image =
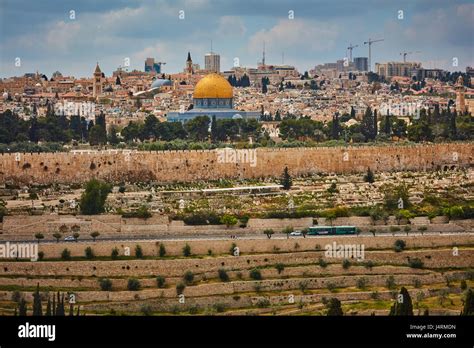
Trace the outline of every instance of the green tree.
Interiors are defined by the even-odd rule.
[[[140,289],[141,285],[138,279],[134,278],[130,278],[128,281],[127,285],[127,289],[130,291],[138,291]]]
[[[116,248],[112,249],[111,255],[111,259],[114,260],[118,259],[119,254],[119,250],[115,247]]]
[[[93,251],[91,247],[87,247],[85,250],[85,255],[86,259],[93,259],[94,257],[95,256]]]
[[[104,206],[108,195],[111,190],[111,185],[100,181],[95,179],[91,179],[86,185],[85,192],[82,194],[80,202],[80,209],[82,214],[87,215],[94,215],[99,214],[104,212]]]
[[[106,278],[102,278],[100,279],[99,280],[99,285],[102,291],[111,291],[112,289],[112,283],[110,279]]]
[[[193,272],[189,271],[186,271],[183,277],[184,281],[185,281],[186,285],[190,285],[192,284],[194,280],[194,276]]]
[[[373,113],[371,108],[369,107],[368,106],[361,122],[361,131],[365,138],[365,141],[374,140],[376,136],[376,131],[374,126],[375,122],[374,114]]]
[[[220,219],[220,221],[221,223],[226,225],[226,227],[228,227],[233,226],[237,224],[238,220],[235,216],[227,214],[224,214]]]
[[[364,181],[368,182],[369,183],[374,183],[375,179],[374,174],[371,169],[372,168],[368,167],[367,173],[364,177]]]
[[[164,257],[166,254],[166,249],[163,243],[160,243],[159,250],[159,255],[160,257]]]
[[[39,244],[40,240],[44,239],[44,235],[41,233],[36,233],[35,236],[35,237],[37,240]]]
[[[283,187],[284,190],[290,190],[290,189],[292,185],[292,179],[289,173],[288,167],[285,167],[280,183]]]
[[[143,259],[144,255],[143,256],[143,251],[140,245],[136,245],[135,250],[135,255],[137,259]]]
[[[263,235],[264,234],[269,238],[267,239],[271,239],[272,235],[276,232],[273,231],[273,229],[266,229],[263,231]]]
[[[224,269],[219,269],[218,272],[219,279],[224,282],[228,282],[229,281],[229,277],[227,273]]]
[[[182,251],[183,249],[183,254],[185,257],[189,257],[191,254],[191,249],[190,245],[186,243],[187,244],[183,247]]]
[[[94,231],[90,233],[90,235],[93,239],[94,243],[96,240],[96,238],[101,234],[97,231]]]
[[[165,286],[166,281],[164,277],[162,276],[157,276],[156,281],[157,279],[157,287],[160,288],[164,288]]]
[[[185,128],[188,133],[190,138],[196,141],[203,141],[207,140],[209,134],[208,129],[209,131],[210,120],[208,116],[198,116],[193,119],[189,121],[185,124]]]
[[[58,232],[55,232],[53,235],[53,236],[56,240],[58,244],[59,242],[59,240],[62,236],[62,234]]]
[[[62,251],[61,255],[61,259],[67,261],[71,260],[71,252],[66,248]]]

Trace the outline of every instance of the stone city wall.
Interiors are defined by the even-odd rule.
[[[256,178],[278,176],[286,166],[292,175],[299,175],[322,172],[331,173],[361,173],[366,171],[368,167],[375,171],[426,170],[468,166],[473,163],[474,143],[448,143],[442,144],[399,146],[364,146],[297,148],[260,148],[256,150],[256,163],[248,161],[246,157],[242,157],[239,164],[231,158],[221,161],[216,150],[172,151],[159,151],[153,152],[122,150],[112,150],[83,152],[45,153],[24,153],[0,154],[0,182],[10,182],[20,184],[82,183],[92,178],[97,178],[113,182],[134,181],[191,182],[198,180],[214,180],[224,178]]]

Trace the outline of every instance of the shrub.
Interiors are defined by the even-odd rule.
[[[43,260],[45,255],[43,251],[39,251],[38,254],[38,259],[39,261]]]
[[[199,307],[196,305],[192,306],[189,309],[189,313],[193,315],[197,314],[199,311]]]
[[[261,299],[259,299],[256,304],[257,307],[260,308],[266,308],[270,306],[270,302],[269,299],[265,298]]]
[[[253,269],[249,272],[249,274],[250,278],[254,280],[261,280],[262,278],[260,270],[259,270],[255,268]]]
[[[186,286],[184,283],[181,282],[176,285],[176,291],[178,295],[182,294]]]
[[[128,281],[127,285],[127,289],[130,291],[138,291],[140,289],[141,285],[138,279],[134,278],[130,278]]]
[[[192,284],[194,280],[194,276],[193,272],[189,271],[186,271],[183,277],[184,280],[187,285],[188,285]]]
[[[140,312],[145,316],[150,316],[152,314],[152,310],[151,306],[147,304],[143,304],[140,308]]]
[[[396,286],[395,280],[393,276],[391,275],[387,278],[386,283],[386,285],[387,289],[391,289],[390,290],[395,288]]]
[[[390,226],[390,232],[399,232],[400,230],[400,228],[396,226]]]
[[[232,244],[229,250],[231,256],[232,255],[233,257],[235,250],[235,249],[237,246],[237,244],[236,243],[232,243]]]
[[[225,311],[226,307],[226,305],[222,303],[217,303],[213,305],[214,310],[218,313],[221,313]]]
[[[165,286],[166,281],[164,277],[162,276],[157,276],[156,280],[157,282],[157,287],[160,288],[164,288]]]
[[[229,277],[227,273],[224,269],[219,269],[218,272],[219,279],[224,282],[225,282],[229,281]]]
[[[368,269],[372,269],[374,266],[374,265],[373,261],[369,260],[365,262],[364,263],[364,267]]]
[[[323,258],[319,258],[318,261],[318,265],[323,268],[326,268],[328,264]]]
[[[343,269],[348,269],[351,265],[350,261],[347,259],[345,259],[342,261],[342,265]]]
[[[191,247],[186,242],[186,244],[183,248],[182,250],[185,257],[189,257],[191,254]]]
[[[329,291],[331,292],[335,292],[336,288],[336,284],[332,283],[333,282],[328,282],[326,286]]]
[[[67,260],[65,261],[71,260],[71,253],[67,248],[63,250],[61,254],[61,259],[63,260]]]
[[[415,268],[418,269],[423,268],[423,264],[424,265],[422,260],[418,258],[414,258],[409,260],[409,265],[411,268]]]
[[[111,255],[111,259],[114,260],[118,259],[119,254],[119,250],[115,247],[116,248],[112,249]]]
[[[368,283],[368,279],[363,277],[357,280],[356,284],[359,289],[365,289]]]
[[[460,285],[460,289],[464,291],[465,290],[467,289],[467,284],[466,280],[462,279],[464,280],[461,280]]]
[[[143,251],[140,245],[136,245],[135,250],[135,254],[136,258],[141,259],[143,259]]]
[[[166,254],[166,249],[163,243],[161,243],[159,247],[159,255],[160,257],[164,257]]]
[[[400,252],[404,250],[406,246],[406,242],[403,240],[402,240],[399,239],[394,242],[394,251],[396,252]]]
[[[280,263],[276,264],[275,268],[277,269],[279,275],[280,274],[284,271],[284,269],[285,267],[283,263]]]
[[[100,279],[99,280],[99,284],[102,291],[111,291],[112,289],[112,283],[110,279],[106,278],[102,278]]]
[[[87,247],[85,250],[85,257],[88,259],[92,259],[94,258],[94,254],[92,249],[91,247]]]
[[[417,288],[421,288],[422,285],[420,280],[419,279],[415,279],[414,282],[414,287]]]

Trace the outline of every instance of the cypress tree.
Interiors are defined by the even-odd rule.
[[[374,110],[374,114],[373,118],[374,122],[374,129],[373,138],[375,139],[378,133],[378,125],[377,121],[378,123],[377,114],[377,110]]]
[[[413,307],[411,298],[406,288],[402,287],[398,296],[397,299],[392,307],[391,307],[389,315],[392,316],[413,316]]]
[[[343,313],[340,300],[339,300],[336,298],[331,298],[328,303],[328,309],[327,316],[343,316]]]
[[[33,295],[33,316],[42,316],[42,309],[41,296],[39,292],[39,284],[38,282],[37,287],[35,292]]]
[[[22,298],[19,303],[18,312],[19,316],[26,316],[27,314],[27,304],[24,298]]]
[[[285,167],[281,180],[280,184],[282,185],[284,190],[288,190],[291,188],[292,184],[292,179],[289,173],[288,167]]]
[[[52,316],[52,312],[51,301],[50,297],[48,296],[47,306],[45,315],[48,316]]]
[[[464,301],[463,311],[462,309],[461,315],[466,316],[470,316],[474,315],[474,298],[473,294],[472,289],[469,289],[466,293]]]

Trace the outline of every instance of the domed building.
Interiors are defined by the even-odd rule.
[[[233,89],[229,82],[223,77],[216,73],[211,73],[202,78],[196,85],[193,94],[193,109],[182,112],[169,112],[167,115],[167,120],[173,122],[186,122],[198,116],[207,116],[212,119],[213,115],[218,119],[235,119],[260,118],[260,112],[253,112],[241,111],[233,109]]]

